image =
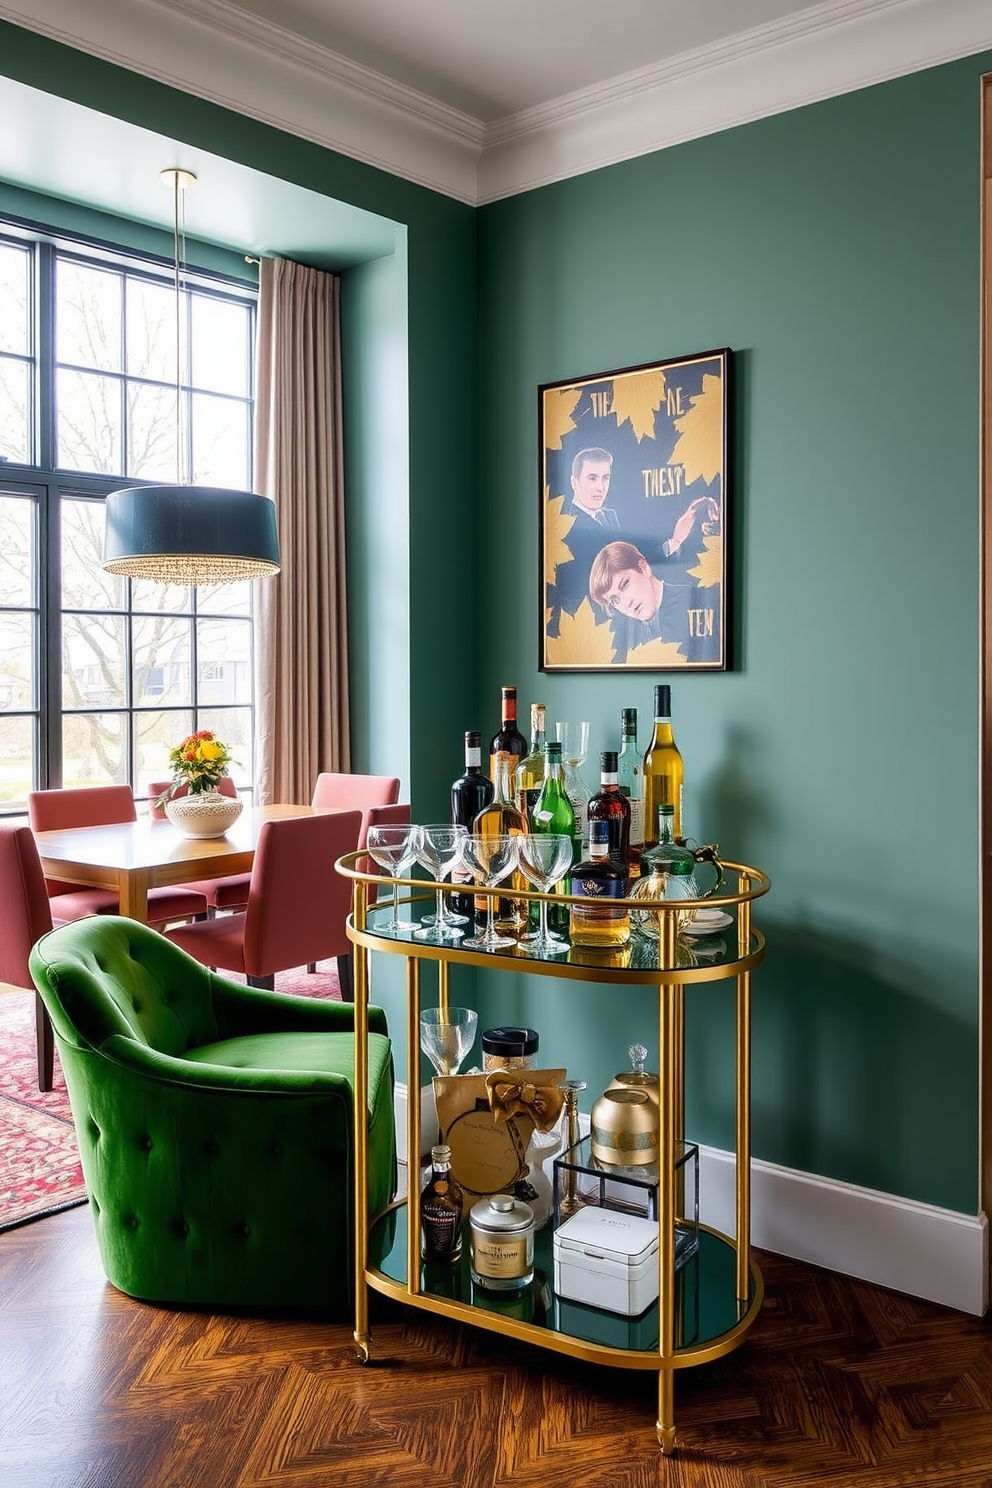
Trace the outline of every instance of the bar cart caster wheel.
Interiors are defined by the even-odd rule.
[[[665,1427],[659,1422],[657,1426],[657,1437],[662,1454],[667,1457],[675,1455],[677,1451],[676,1432],[674,1427]]]

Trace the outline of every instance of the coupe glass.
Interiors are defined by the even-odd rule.
[[[374,861],[392,877],[403,876],[414,860],[412,837],[416,827],[396,824],[390,825],[371,826],[368,831],[366,845],[367,851]],[[399,918],[399,887],[394,885],[392,896],[392,917],[385,929],[394,934],[415,929],[415,922]]]
[[[445,823],[419,826],[414,829],[413,842],[413,853],[416,860],[439,884],[444,878],[461,860],[464,843],[468,836],[466,827]],[[449,916],[445,910],[443,892],[439,886],[436,893],[436,911],[431,923],[424,923],[414,932],[415,938],[434,943],[457,939],[463,935],[461,924],[465,922],[462,916]]]
[[[474,1044],[478,1020],[477,1011],[461,1007],[449,1007],[445,1010],[436,1007],[424,1009],[420,1016],[420,1034],[421,1048],[430,1060],[438,1076],[456,1075]]]
[[[549,893],[564,876],[572,864],[573,839],[567,835],[534,833],[520,838],[518,845],[520,870],[531,885],[541,893]],[[542,899],[538,904],[539,914],[539,927],[537,931],[522,937],[522,943],[530,954],[538,956],[558,955],[568,951],[568,942],[548,929],[548,903]]]
[[[463,843],[464,861],[483,887],[492,888],[510,876],[518,865],[518,845],[524,839],[520,836],[495,834],[491,835],[467,835]],[[462,947],[468,949],[494,950],[516,945],[515,937],[500,934],[494,926],[495,896],[487,896],[487,922],[485,932],[462,941]]]
[[[556,722],[557,739],[561,742],[564,765],[565,790],[581,829],[582,842],[588,844],[589,832],[587,809],[592,793],[580,773],[580,768],[585,761],[588,753],[589,722]]]

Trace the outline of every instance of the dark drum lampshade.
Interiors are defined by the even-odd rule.
[[[103,565],[107,572],[155,582],[184,585],[224,583],[275,575],[281,567],[274,502],[261,495],[235,490],[198,486],[152,485],[120,489],[107,497]]]

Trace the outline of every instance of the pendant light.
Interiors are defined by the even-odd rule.
[[[185,477],[186,449],[182,434],[182,398],[180,248],[180,192],[195,183],[196,177],[186,170],[171,169],[160,172],[163,183],[173,188],[176,322],[176,421],[177,473],[182,484],[135,486],[116,491],[107,496],[103,568],[110,573],[161,583],[188,585],[229,582],[272,576],[281,570],[274,502],[251,492],[190,485]]]

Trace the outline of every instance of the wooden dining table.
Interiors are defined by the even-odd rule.
[[[119,893],[120,914],[147,924],[147,896],[152,888],[248,872],[252,865],[260,830],[265,821],[325,814],[331,809],[303,805],[275,804],[247,807],[222,837],[203,839],[189,838],[170,822],[141,817],[134,821],[35,833],[45,877],[90,887],[112,888]]]

